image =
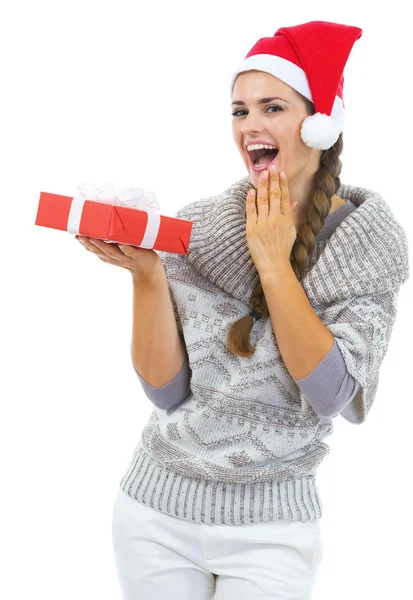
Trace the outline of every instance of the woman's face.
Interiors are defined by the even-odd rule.
[[[259,71],[248,71],[239,75],[235,82],[231,98],[232,126],[233,137],[250,176],[251,183],[257,189],[260,174],[252,169],[246,145],[252,144],[259,140],[278,146],[279,150],[275,160],[271,163],[277,167],[277,171],[285,171],[289,184],[297,186],[301,184],[305,186],[318,170],[321,152],[316,149],[308,147],[301,138],[300,132],[303,121],[308,115],[304,101],[291,87],[270,74]],[[264,103],[261,99],[267,99]],[[268,98],[277,98],[272,100]]]

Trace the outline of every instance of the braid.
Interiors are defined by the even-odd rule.
[[[308,210],[306,222],[302,223],[297,232],[297,237],[291,252],[290,261],[297,278],[304,272],[308,259],[312,255],[315,245],[315,238],[324,226],[324,221],[330,212],[332,199],[339,189],[341,184],[339,177],[342,165],[340,157],[343,147],[342,132],[335,144],[322,155],[319,168],[315,175],[312,203]],[[250,336],[254,321],[254,316],[246,315],[230,326],[227,340],[228,348],[233,354],[244,357],[251,356],[255,351],[250,342]],[[251,298],[251,306],[254,311],[258,311],[263,316],[267,316],[269,312],[260,280],[253,291]],[[314,105],[304,98],[309,114],[314,114]]]
[[[332,197],[336,194],[339,189],[341,184],[339,176],[341,171],[341,162],[339,156],[343,148],[342,133],[333,147],[328,150],[324,155],[322,159],[318,170],[315,175],[314,188],[312,203],[308,210],[307,219],[298,229],[296,241],[293,246],[290,260],[295,273],[297,277],[304,271],[308,258],[312,254],[315,244],[315,238],[324,226],[324,222],[331,209],[331,203]]]

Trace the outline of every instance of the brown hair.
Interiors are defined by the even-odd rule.
[[[324,221],[331,209],[332,197],[337,193],[341,184],[339,176],[341,171],[342,164],[339,157],[343,149],[343,140],[341,132],[335,144],[321,155],[319,168],[314,177],[312,203],[308,210],[307,219],[298,229],[297,236],[291,251],[290,261],[297,278],[304,272],[308,258],[312,254],[315,244],[315,238],[324,225]],[[245,357],[251,356],[255,351],[250,342],[250,336],[254,321],[252,316],[246,315],[231,325],[228,332],[227,345],[229,350],[235,355]],[[269,312],[261,284],[259,280],[251,296],[251,309],[255,309],[263,316],[267,316]],[[315,113],[314,104],[302,96],[301,97],[305,103],[307,112],[310,116]]]

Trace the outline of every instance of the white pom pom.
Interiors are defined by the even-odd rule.
[[[333,146],[337,140],[341,132],[340,124],[332,117],[321,113],[317,113],[306,118],[302,124],[301,133],[301,137],[307,146],[323,150],[326,150]]]

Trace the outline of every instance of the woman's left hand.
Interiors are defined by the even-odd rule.
[[[246,208],[247,223],[246,228],[247,242],[254,263],[260,275],[268,274],[281,267],[290,266],[290,257],[292,248],[296,239],[297,233],[293,218],[294,213],[291,204],[287,179],[276,172],[275,167],[270,167],[270,173],[267,169],[261,173],[257,192],[253,187],[247,195]],[[256,195],[258,190],[258,196],[256,209]],[[292,203],[295,209],[296,202]]]

